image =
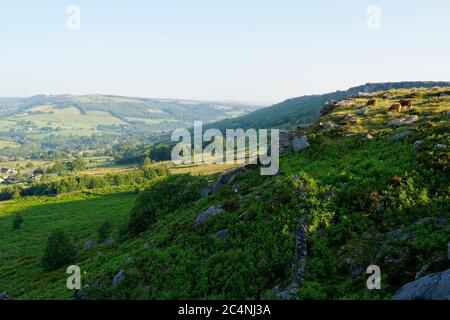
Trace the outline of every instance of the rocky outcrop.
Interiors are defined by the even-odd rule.
[[[276,297],[279,300],[286,300],[295,299],[298,295],[299,289],[305,278],[305,274],[307,251],[307,244],[309,236],[310,212],[309,208],[301,206],[303,207],[299,212],[297,218],[297,224],[295,230],[295,244],[292,263],[291,267],[292,271],[292,282],[285,290],[279,293]],[[308,193],[301,180],[298,177],[296,178],[298,187],[296,193],[300,198],[305,197]]]
[[[396,300],[450,300],[450,269],[443,272],[431,274],[417,280],[409,283],[405,285],[397,291],[394,295],[393,299]]]
[[[200,214],[199,215],[196,219],[193,225],[193,228],[196,228],[212,218],[214,216],[222,213],[223,211],[221,207],[219,206],[212,206],[205,211]]]

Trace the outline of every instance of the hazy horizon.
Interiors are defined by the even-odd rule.
[[[444,81],[450,71],[450,22],[447,18],[450,3],[442,0],[397,2],[381,1],[358,1],[309,3],[287,0],[282,3],[275,1],[228,1],[224,4],[205,1],[160,3],[156,2],[111,3],[106,1],[89,2],[85,0],[56,4],[51,1],[29,3],[21,0],[2,4],[0,12],[0,97],[26,97],[38,94],[71,94],[75,95],[98,94],[166,99],[209,101],[229,101],[250,104],[267,105],[307,94],[318,94],[341,90],[371,82],[426,81]],[[73,14],[66,9],[72,4],[80,8],[80,29],[71,30],[66,23]],[[374,13],[378,24],[370,28]],[[370,9],[373,4],[379,9],[378,13]]]

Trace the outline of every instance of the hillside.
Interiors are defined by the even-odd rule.
[[[393,89],[410,88],[429,88],[437,86],[450,86],[450,82],[395,82],[393,83],[371,83],[351,88],[347,90],[319,95],[309,95],[290,99],[270,107],[264,108],[236,118],[223,120],[207,126],[223,130],[227,128],[283,128],[292,129],[298,126],[305,126],[317,120],[320,114],[320,111],[326,101],[331,100],[340,100],[353,95],[373,93],[373,92]]]
[[[26,146],[29,150],[30,145],[43,144],[42,149],[59,147],[64,148],[68,144],[79,146],[83,144],[90,149],[97,149],[98,145],[105,147],[120,142],[137,140],[146,142],[153,141],[162,133],[182,127],[191,127],[194,120],[202,121],[208,123],[228,118],[237,117],[258,109],[258,107],[234,103],[211,102],[180,100],[138,98],[103,95],[87,95],[83,96],[67,95],[48,96],[44,95],[40,95],[27,98],[0,98],[0,155],[2,155],[1,149],[6,145]],[[5,151],[3,155],[14,153]]]
[[[65,288],[66,276],[64,267],[52,272],[43,272],[40,262],[46,237],[53,227],[64,228],[75,240],[78,252],[75,263],[82,268],[83,291],[77,293],[77,298],[92,299],[259,299],[287,298],[302,299],[389,299],[405,284],[423,276],[448,269],[448,245],[450,238],[449,153],[450,137],[449,133],[450,87],[422,89],[392,89],[363,96],[348,98],[328,108],[321,118],[306,128],[299,128],[290,133],[291,139],[306,135],[311,147],[298,152],[287,152],[280,156],[281,173],[273,177],[261,176],[257,167],[250,166],[228,175],[225,183],[207,196],[201,190],[217,179],[219,175],[207,176],[174,175],[155,181],[137,196],[130,193],[108,195],[103,192],[75,193],[52,198],[38,197],[9,201],[6,208],[0,204],[0,292],[7,290],[11,299],[72,298],[74,293]],[[86,240],[95,239],[97,225],[107,217],[114,221],[112,235],[114,242],[85,248]],[[366,287],[367,267],[374,264],[381,268],[381,290],[369,291]],[[24,221],[22,230],[11,230],[14,213],[22,213]],[[402,99],[412,100],[412,107],[390,112],[390,107]],[[368,106],[368,101],[374,99],[377,103]],[[73,222],[64,222],[66,214]]]

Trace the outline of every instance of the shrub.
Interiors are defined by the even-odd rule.
[[[136,235],[146,230],[150,225],[156,221],[158,217],[180,208],[200,198],[201,192],[207,181],[201,177],[196,177],[189,175],[178,175],[170,176],[161,181],[155,183],[139,195],[133,208],[131,214],[127,229],[129,233]]]
[[[98,227],[97,232],[100,242],[105,240],[110,236],[112,227],[112,223],[109,221],[105,221]]]
[[[19,214],[17,214],[14,216],[13,225],[13,229],[16,230],[20,229],[22,225],[23,221],[23,217]]]
[[[56,230],[48,237],[46,246],[42,260],[42,265],[45,271],[50,271],[55,270],[71,263],[75,260],[76,254],[76,250],[72,240],[64,231],[60,229]]]

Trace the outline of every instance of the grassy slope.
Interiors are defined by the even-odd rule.
[[[42,272],[40,261],[48,234],[56,228],[61,228],[68,232],[75,240],[78,248],[82,248],[84,242],[90,239],[96,239],[95,230],[103,221],[110,220],[116,228],[126,221],[129,211],[134,202],[135,195],[128,193],[101,194],[99,190],[99,194],[89,193],[80,193],[64,195],[57,197],[35,197],[0,203],[0,288],[6,288],[11,294],[11,298],[34,299],[45,297],[49,299],[70,297],[70,293],[65,287],[65,270],[49,273]],[[24,219],[23,227],[18,231],[12,230],[12,223],[14,214],[19,212],[22,214]],[[83,254],[80,258],[84,260],[94,256],[95,252]]]
[[[284,288],[290,283],[295,221],[305,204],[312,212],[306,279],[298,298],[388,298],[403,284],[414,279],[416,273],[426,264],[431,263],[427,273],[446,269],[447,244],[450,240],[448,181],[448,151],[433,149],[436,143],[449,145],[448,118],[441,113],[450,109],[450,97],[439,97],[437,91],[429,89],[414,93],[417,106],[401,115],[418,114],[421,120],[407,129],[414,131],[414,136],[400,141],[392,141],[391,136],[403,130],[385,127],[385,121],[401,116],[385,112],[392,102],[388,96],[402,97],[413,93],[409,89],[377,94],[380,104],[365,116],[359,116],[358,125],[348,125],[339,115],[356,112],[367,99],[357,100],[355,106],[339,108],[322,120],[344,124],[343,130],[327,132],[315,125],[307,133],[313,147],[301,153],[281,155],[282,176],[261,177],[258,170],[237,177],[233,185],[226,185],[215,194],[188,205],[180,205],[179,209],[163,217],[144,234],[121,243],[79,252],[78,261],[84,273],[82,282],[90,284],[89,296],[93,298],[273,298],[272,288]],[[78,245],[93,237],[95,228],[107,214],[114,218],[116,227],[125,220],[134,199],[133,195],[114,195],[76,200],[72,194],[64,201],[53,204],[54,199],[40,198],[18,201],[0,208],[0,246],[6,245],[7,264],[0,265],[0,290],[8,290],[13,298],[68,298],[71,294],[65,287],[64,269],[44,274],[38,264],[48,226],[47,221],[38,217],[56,214],[67,231],[77,238]],[[383,277],[382,290],[370,293],[365,288],[365,267],[373,263],[380,265]],[[194,231],[192,224],[199,213],[213,205],[222,205],[225,212]],[[25,227],[16,236],[11,229],[11,212],[25,212]],[[126,280],[114,291],[111,287],[111,279],[121,269],[126,270]],[[301,198],[296,191],[295,176],[305,182],[310,198]],[[372,133],[376,139],[367,142],[361,136],[345,137],[345,133]],[[215,239],[216,232],[225,228],[229,229],[229,235],[222,242]],[[35,241],[35,250],[14,253],[14,247],[26,248]],[[420,150],[413,150],[412,143],[420,139],[425,141]],[[336,195],[327,201],[318,201],[331,191]],[[49,200],[50,207],[42,206],[35,206]],[[36,230],[25,234],[32,225]]]

